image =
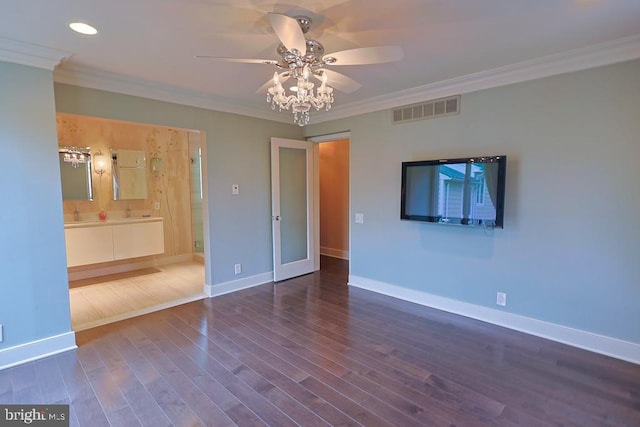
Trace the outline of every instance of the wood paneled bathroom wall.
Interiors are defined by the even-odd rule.
[[[108,218],[124,217],[127,208],[131,209],[133,217],[147,214],[164,217],[165,256],[174,256],[192,253],[191,200],[189,137],[198,136],[197,132],[191,132],[187,130],[64,114],[57,114],[58,146],[75,146],[90,147],[93,156],[99,149],[105,156],[108,165],[105,172],[101,177],[93,171],[93,200],[63,201],[65,220],[73,220],[73,214],[76,209],[80,212],[82,220],[96,218],[101,210],[107,212]],[[139,200],[113,200],[113,192],[110,149],[143,150],[146,156],[146,170],[148,198]],[[153,157],[162,158],[162,170],[155,172],[151,171],[150,162]],[[154,205],[159,202],[160,210],[155,210]]]

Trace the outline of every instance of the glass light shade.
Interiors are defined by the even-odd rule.
[[[92,156],[93,158],[93,164],[95,173],[99,174],[100,175],[104,174],[106,170],[106,164],[107,166],[106,158],[103,153],[99,150]]]
[[[106,163],[105,156],[101,154],[99,154],[94,155],[95,162],[95,166],[96,170],[104,170],[106,166]]]

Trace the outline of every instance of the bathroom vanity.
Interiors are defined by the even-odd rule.
[[[160,254],[164,253],[164,241],[163,218],[159,217],[110,219],[104,221],[90,221],[65,223],[65,230],[67,266],[71,267]]]

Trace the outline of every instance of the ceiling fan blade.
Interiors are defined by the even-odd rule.
[[[203,55],[195,55],[194,58],[201,59],[212,59],[216,61],[224,62],[243,63],[265,64],[268,65],[277,65],[279,61],[267,59],[258,59],[242,58],[222,57]]]
[[[403,49],[398,46],[380,46],[376,47],[359,48],[341,51],[329,54],[323,57],[324,61],[331,65],[362,65],[400,61],[403,57]]]
[[[323,69],[313,75],[320,80],[322,80],[322,73],[326,73],[327,77],[327,85],[341,91],[345,93],[351,93],[359,89],[362,85],[349,77],[343,74],[331,70]]]
[[[269,80],[259,88],[256,92],[257,93],[266,93],[268,88],[272,86],[273,84],[273,79],[269,79]],[[280,82],[282,84],[288,80],[292,74],[288,71],[279,74]]]
[[[303,56],[306,52],[306,41],[302,30],[297,20],[285,15],[273,13],[268,14],[271,25],[277,36],[285,47],[289,50],[297,49]]]

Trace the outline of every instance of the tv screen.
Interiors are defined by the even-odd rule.
[[[444,224],[495,227],[503,227],[506,168],[506,156],[493,156],[453,159],[445,159],[405,162],[402,163],[401,214],[401,219],[421,221]]]

